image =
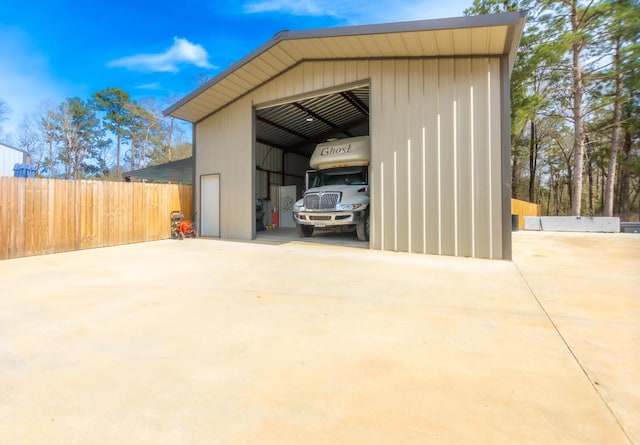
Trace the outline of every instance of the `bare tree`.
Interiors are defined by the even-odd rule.
[[[42,167],[46,153],[43,150],[42,137],[37,120],[37,116],[31,115],[24,115],[22,120],[18,127],[18,147],[28,153],[35,168],[37,173],[39,173]]]
[[[8,118],[8,116],[11,111],[7,103],[1,97],[0,99],[0,136],[2,136],[2,123],[6,121]]]

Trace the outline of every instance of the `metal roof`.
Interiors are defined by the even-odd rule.
[[[165,114],[195,123],[215,113],[227,105],[300,63],[311,60],[326,60],[478,56],[497,56],[508,55],[512,67],[524,22],[525,12],[509,12],[497,14],[383,24],[329,28],[304,31],[283,31],[277,34],[269,41],[206,83],[165,110]]]
[[[21,152],[25,154],[29,154],[28,153],[27,151],[10,145],[4,142],[0,141],[0,145],[1,147],[10,149]]]
[[[189,157],[184,159],[161,164],[123,173],[123,176],[128,182],[133,178],[144,181],[166,183],[175,183],[192,184],[193,175],[193,158]]]
[[[256,137],[258,142],[287,151],[309,156],[314,146],[318,143],[323,142],[330,138],[341,138],[365,135],[369,134],[369,86],[364,86],[344,91],[310,98],[263,109],[256,110]]]

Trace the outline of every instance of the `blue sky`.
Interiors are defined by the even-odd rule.
[[[277,32],[285,29],[294,30],[460,16],[473,0],[351,0],[347,1],[321,0],[184,0],[180,1],[114,0],[108,2],[77,0],[0,0],[0,96],[12,109],[0,139],[11,140],[24,114],[36,112],[44,102],[58,103],[69,97],[89,98],[96,91],[110,87],[122,88],[138,101],[149,96],[170,103],[196,88],[200,76],[212,77],[270,39]]]

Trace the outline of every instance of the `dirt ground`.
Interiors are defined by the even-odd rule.
[[[640,235],[514,232],[514,262],[371,251],[345,239],[346,247],[267,236],[250,243],[204,239],[163,241],[11,260],[0,262],[0,443],[15,444],[444,444],[485,443],[640,444]]]

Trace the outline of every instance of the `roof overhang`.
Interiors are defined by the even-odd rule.
[[[125,180],[129,181],[133,178],[140,180],[164,183],[173,183],[192,184],[193,175],[193,157],[183,159],[140,169],[123,173],[122,175]]]
[[[304,61],[319,60],[350,60],[452,57],[508,56],[511,70],[524,25],[526,12],[508,12],[498,14],[382,24],[330,28],[302,31],[283,31],[277,34],[269,41],[165,110],[164,114],[194,123],[198,122],[222,109],[227,105]]]

